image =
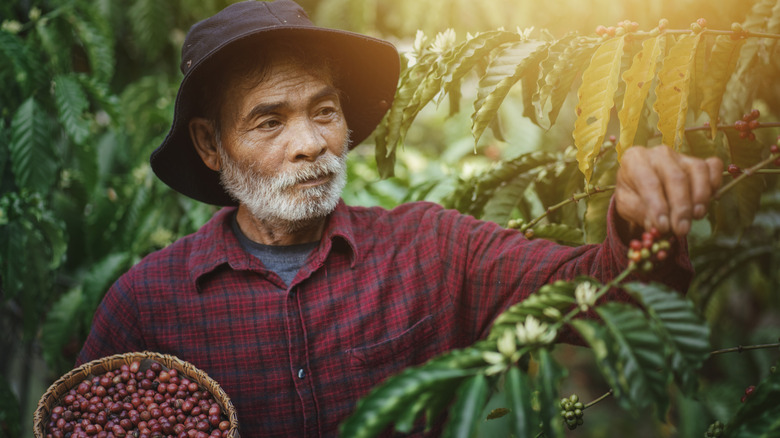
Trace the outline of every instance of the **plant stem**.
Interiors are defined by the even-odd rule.
[[[737,352],[738,353],[742,353],[743,351],[761,349],[776,348],[780,347],[780,342],[776,343],[768,344],[763,344],[744,346],[738,345],[740,346],[717,350],[710,352],[710,356],[721,354]]]
[[[567,199],[547,208],[546,211],[526,224],[522,229],[523,231],[531,228],[537,224],[550,213],[563,207],[571,203],[575,203],[582,199],[587,198],[593,195],[615,189],[615,184],[603,187],[594,187],[592,191],[576,194]]]
[[[770,164],[780,157],[780,155],[772,154],[767,158],[747,169],[743,169],[743,173],[728,183],[724,185],[717,191],[713,197],[715,200],[719,199],[728,191],[744,179],[756,174],[758,170]]]
[[[637,264],[632,263],[617,276],[607,283],[601,286],[595,294],[594,302],[596,301],[609,291],[613,287],[615,287],[619,284],[629,275],[637,269]],[[568,323],[574,317],[582,311],[578,304],[553,326],[557,330],[564,324]]]
[[[610,390],[599,397],[584,405],[584,406],[583,410],[588,408],[600,402],[609,396],[613,395],[613,391],[611,388]]]

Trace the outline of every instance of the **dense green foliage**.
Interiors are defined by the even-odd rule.
[[[745,2],[554,1],[556,14],[532,2],[463,0],[309,0],[300,2],[319,24],[365,32],[391,39],[414,60],[404,70],[396,102],[375,136],[376,156],[368,144],[350,154],[349,183],[343,196],[350,204],[393,206],[407,200],[428,200],[570,245],[601,241],[608,199],[627,126],[637,125],[630,137],[640,145],[665,141],[698,156],[716,155],[745,169],[766,158],[780,119],[777,39],[752,36],[734,40],[727,35],[733,22],[742,23],[743,30],[780,34],[780,2],[758,0],[746,6]],[[180,75],[179,49],[189,26],[227,5],[231,0],[32,0],[0,3],[0,350],[12,359],[0,361],[0,437],[27,436],[33,407],[45,386],[70,369],[102,295],[119,275],[146,254],[196,230],[216,209],[184,198],[160,183],[149,170],[148,157],[168,131]],[[777,430],[777,412],[765,409],[778,391],[778,375],[768,373],[776,351],[707,357],[707,349],[777,341],[780,334],[780,192],[776,174],[767,173],[744,179],[712,206],[708,220],[695,224],[689,248],[698,273],[686,301],[659,288],[630,287],[644,305],[640,309],[608,304],[597,308],[603,322],[571,322],[593,350],[526,348],[518,341],[524,368],[485,361],[485,352],[497,349],[502,330],[533,316],[549,324],[557,323],[544,313],[556,308],[561,314],[575,302],[574,285],[551,285],[497,321],[493,337],[471,349],[453,352],[394,380],[403,384],[380,390],[373,401],[384,414],[346,427],[380,429],[396,419],[399,430],[413,427],[415,416],[427,409],[434,418],[455,396],[458,422],[447,433],[536,433],[540,420],[548,437],[562,434],[562,422],[553,420],[563,390],[611,387],[621,407],[652,418],[646,407],[655,404],[660,420],[649,420],[650,436],[669,434],[670,426],[684,436],[700,434],[714,420],[731,421],[740,437]],[[592,29],[628,18],[650,30],[661,17],[669,17],[669,28],[687,30],[690,23],[703,16],[724,35],[677,33],[683,43],[646,34],[634,40],[598,37]],[[672,67],[692,72],[686,86],[685,111],[671,94],[633,94],[626,85],[672,74]],[[636,424],[612,414],[589,410],[587,424],[574,433],[622,436]],[[741,138],[730,126],[751,108],[760,108],[763,127],[755,130],[757,141]],[[599,132],[582,134],[575,108],[579,104],[601,123]],[[597,64],[611,68],[611,75],[588,75],[586,69],[599,51]],[[658,62],[641,68],[633,59],[638,52],[655,53]],[[758,385],[756,396],[741,406],[738,400],[747,385]],[[483,419],[495,407],[508,408],[508,414],[485,423]],[[381,391],[392,392],[400,404],[388,403]],[[615,89],[599,101],[593,90]],[[715,132],[703,126],[720,114]],[[35,375],[42,357],[48,371]],[[592,376],[576,382],[564,376]],[[664,406],[670,404],[670,417],[663,419]]]

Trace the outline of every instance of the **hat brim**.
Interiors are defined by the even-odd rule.
[[[325,55],[331,59],[338,70],[340,79],[336,85],[344,95],[342,106],[351,134],[351,149],[370,136],[392,103],[397,85],[400,68],[398,52],[393,45],[385,41],[352,32],[309,26],[292,25],[266,28],[245,34],[225,42],[203,58],[187,72],[182,81],[176,98],[174,118],[171,129],[162,144],[152,154],[150,160],[153,171],[165,183],[184,195],[209,204],[225,206],[238,204],[221,186],[218,173],[208,168],[203,162],[192,143],[188,126],[197,105],[192,104],[200,97],[194,95],[204,66],[225,48],[240,41],[255,40],[259,43],[272,38],[280,38],[327,48]]]

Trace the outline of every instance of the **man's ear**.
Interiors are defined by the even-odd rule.
[[[202,117],[193,117],[189,123],[189,130],[190,136],[197,151],[206,166],[215,171],[221,170],[221,163],[217,147],[215,132],[215,128],[212,122]]]

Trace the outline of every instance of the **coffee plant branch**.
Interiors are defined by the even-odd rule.
[[[780,154],[773,154],[751,167],[746,169],[743,169],[741,174],[728,183],[724,185],[717,191],[713,197],[713,199],[718,200],[728,191],[737,184],[746,178],[757,173],[761,169],[769,165],[779,158],[780,158]]]
[[[530,229],[552,212],[565,206],[571,203],[575,203],[582,199],[588,198],[592,195],[616,189],[614,184],[602,187],[595,187],[590,191],[576,194],[567,199],[547,208],[544,213],[525,224],[520,228],[523,231]]]
[[[767,349],[772,348],[780,348],[780,342],[777,343],[763,344],[744,346],[740,345],[735,347],[712,351],[709,356],[713,356],[721,354],[737,352],[737,353],[741,353],[748,350]]]

